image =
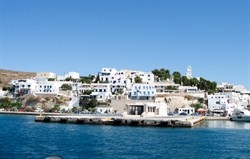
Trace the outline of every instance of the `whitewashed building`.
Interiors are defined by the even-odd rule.
[[[237,85],[226,83],[222,83],[217,85],[217,89],[221,92],[234,92],[238,93],[245,92],[246,90],[244,86],[242,85]]]
[[[195,86],[179,86],[179,90],[180,92],[191,93],[196,93],[198,90],[199,89]]]
[[[14,89],[14,97],[17,96],[31,94],[33,94],[35,90],[36,84],[36,80],[32,79],[18,79],[16,80],[12,80],[10,83],[11,85]]]
[[[143,102],[136,102],[134,103],[130,103],[126,104],[127,108],[127,114],[130,115],[134,115],[151,116],[168,116],[168,105],[165,103],[159,103],[151,102],[147,103]]]
[[[54,78],[55,79],[56,78],[56,74],[52,72],[39,72],[36,74],[36,78],[46,78],[46,79],[50,78]]]
[[[68,78],[76,79],[80,79],[80,74],[76,72],[67,72],[69,73],[65,74],[65,79]]]
[[[190,114],[195,113],[195,109],[192,107],[185,107],[183,108],[178,108],[178,114],[185,112],[185,113]]]
[[[111,99],[112,96],[110,84],[108,83],[93,83],[92,82],[91,87],[93,91],[90,96],[94,97],[98,101],[102,102],[106,102],[110,99]]]
[[[208,95],[208,109],[212,110],[217,109],[223,109],[223,105],[225,105],[229,103],[229,98],[224,94],[219,93],[212,95]]]
[[[112,77],[114,77],[117,72],[117,70],[113,68],[102,68],[101,72],[99,73],[100,79],[101,82],[105,82],[109,83],[110,82]]]
[[[156,93],[155,86],[151,84],[133,84],[131,92],[131,99],[134,100],[154,100],[155,98]]]
[[[131,75],[132,83],[135,83],[135,79],[138,75],[142,80],[142,83],[149,84],[153,84],[154,82],[154,74],[150,72],[135,71],[131,71]]]
[[[100,105],[95,108],[98,110],[95,110],[99,113],[104,114],[109,114],[113,113],[113,108],[112,108],[109,106],[104,105]]]

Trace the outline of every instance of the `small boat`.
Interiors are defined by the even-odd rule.
[[[241,121],[250,122],[250,111],[243,109],[245,110],[242,110],[236,109],[233,113],[230,118],[231,121]]]

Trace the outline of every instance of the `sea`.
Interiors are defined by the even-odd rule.
[[[149,127],[115,126],[85,125],[52,123],[45,123],[35,122],[35,116],[11,115],[0,115],[0,159],[60,159],[110,159],[177,159],[185,158],[206,159],[245,159],[250,158],[250,123],[223,121],[206,121],[194,128],[171,128]]]

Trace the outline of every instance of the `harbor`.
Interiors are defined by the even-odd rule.
[[[144,126],[165,127],[184,127],[191,128],[201,123],[205,120],[205,116],[184,116],[162,117],[151,117],[129,116],[103,116],[93,115],[95,116],[89,115],[76,115],[72,116],[36,116],[35,121],[37,122],[56,123],[60,123],[81,124],[102,125],[127,126]]]

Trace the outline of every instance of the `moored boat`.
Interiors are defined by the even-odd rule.
[[[230,118],[231,121],[241,121],[250,122],[250,111],[246,110],[242,110],[236,109],[233,113]]]

